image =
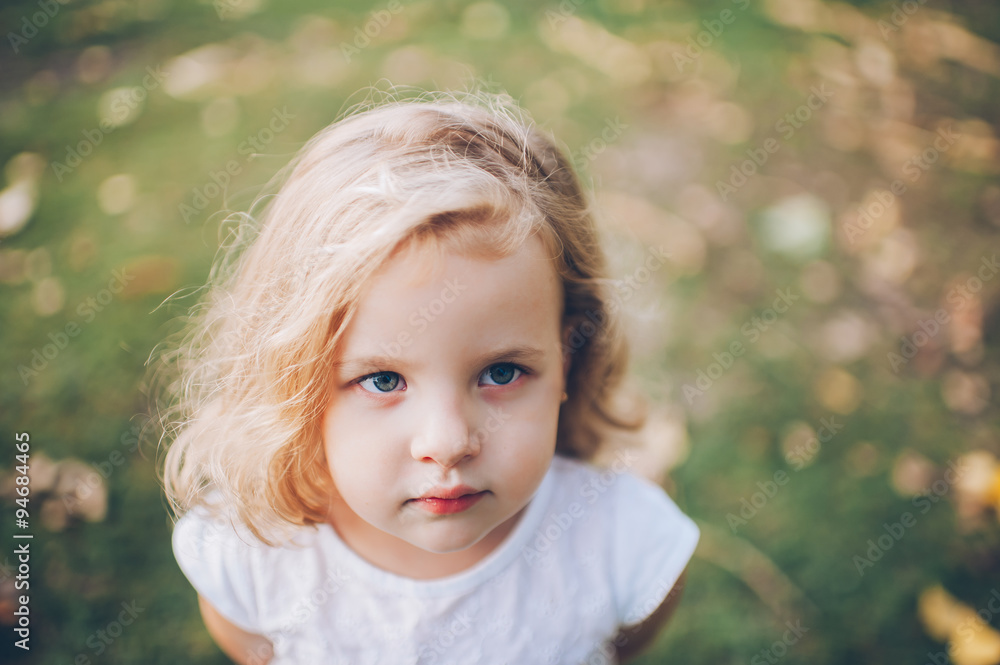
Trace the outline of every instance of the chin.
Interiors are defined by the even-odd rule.
[[[462,533],[440,534],[409,541],[414,545],[429,552],[437,554],[448,554],[463,551],[476,544],[487,535],[490,531],[479,532],[474,534],[467,532]]]

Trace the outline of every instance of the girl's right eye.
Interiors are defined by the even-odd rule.
[[[372,393],[379,394],[393,392],[401,382],[404,389],[406,385],[399,374],[392,372],[382,372],[369,375],[358,380],[358,384],[362,386],[365,391]],[[373,386],[373,389],[369,389],[367,385]]]

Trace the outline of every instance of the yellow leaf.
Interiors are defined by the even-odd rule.
[[[918,615],[928,634],[937,640],[942,642],[946,641],[960,621],[961,617],[957,601],[940,584],[926,589],[920,595],[918,602]]]
[[[971,632],[963,630],[954,634],[949,646],[949,654],[955,665],[995,665],[1000,664],[1000,633],[984,623],[979,622],[980,629]]]

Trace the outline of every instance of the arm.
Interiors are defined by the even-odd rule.
[[[635,657],[649,646],[666,623],[679,603],[685,580],[686,568],[680,576],[660,606],[655,610],[640,624],[620,630],[619,634],[613,640],[619,661],[623,663]]]
[[[199,595],[199,606],[206,628],[223,652],[239,665],[265,665],[271,660],[273,653],[271,642],[264,637],[260,635],[242,630],[223,617],[209,602]]]

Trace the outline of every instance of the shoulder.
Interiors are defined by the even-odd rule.
[[[261,633],[265,631],[269,616],[273,616],[277,608],[272,601],[280,596],[272,592],[283,584],[281,572],[296,568],[295,560],[302,557],[303,547],[286,545],[271,546],[257,539],[250,530],[227,514],[204,506],[198,506],[185,513],[175,525],[172,537],[172,549],[179,567],[196,591],[230,622],[244,630]]]
[[[172,536],[172,547],[179,564],[184,572],[188,573],[187,566],[218,564],[225,561],[232,563],[238,561],[248,561],[252,558],[263,555],[272,548],[255,537],[249,529],[237,521],[231,514],[211,506],[199,505],[186,512],[175,524]]]
[[[264,545],[243,532],[226,517],[203,506],[198,506],[185,513],[175,525],[172,537],[172,549],[179,567],[196,591],[233,624],[251,632],[259,630],[257,609],[253,591],[254,550]]]
[[[619,621],[624,625],[633,625],[640,622],[659,606],[675,584],[692,556],[700,536],[699,529],[692,519],[683,513],[662,487],[631,472],[633,459],[624,450],[605,469],[575,460],[556,458],[553,470],[557,480],[557,496],[564,507],[576,504],[583,515],[592,514],[592,528],[599,529],[608,543],[607,554]]]

